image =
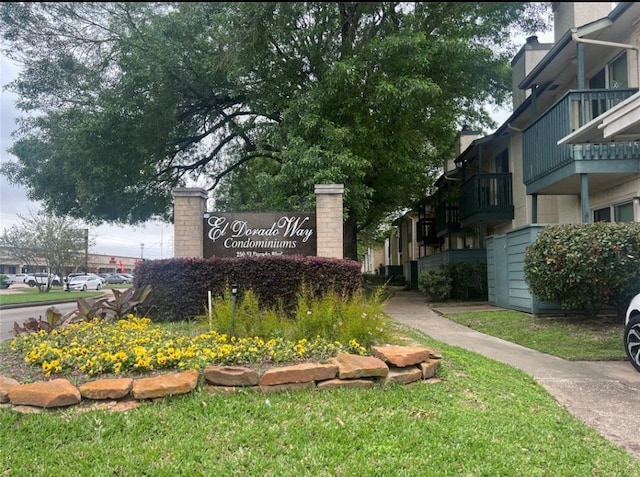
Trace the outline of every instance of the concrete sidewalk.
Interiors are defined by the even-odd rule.
[[[625,449],[636,458],[640,460],[640,374],[627,361],[611,362],[576,362],[568,361],[481,333],[447,319],[445,314],[491,308],[483,306],[432,309],[418,291],[396,291],[384,310],[397,321],[422,332],[433,338],[446,344],[466,349],[519,369],[530,375],[548,391],[560,405],[614,443]]]

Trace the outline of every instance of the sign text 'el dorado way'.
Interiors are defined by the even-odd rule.
[[[236,257],[266,255],[316,255],[317,241],[315,213],[234,213],[206,212],[204,216],[204,257],[208,258],[213,256],[224,257]]]

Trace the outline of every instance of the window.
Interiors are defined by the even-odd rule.
[[[495,167],[495,172],[500,173],[509,173],[508,156],[508,149],[506,149],[496,156],[495,161],[496,169]]]
[[[627,67],[627,56],[625,51],[612,61],[604,68],[597,72],[588,82],[589,89],[613,89],[628,88]],[[591,100],[591,110],[590,119],[594,118],[605,112],[608,108],[605,96]]]
[[[626,52],[623,52],[605,67],[597,72],[589,81],[589,89],[611,89],[628,88],[627,65],[627,57]]]
[[[594,211],[594,222],[600,222],[602,221],[607,222],[611,222],[611,212],[610,207],[606,207],[608,208],[599,209]]]
[[[589,89],[603,89],[606,87],[605,70],[604,68],[601,70],[592,77],[589,81]]]
[[[616,222],[634,222],[633,206],[633,202],[622,204],[614,207],[614,214]]]
[[[634,222],[634,215],[633,202],[622,203],[617,205],[594,210],[594,222],[604,221],[607,222],[612,222],[612,215],[615,222]]]
[[[611,62],[608,67],[609,69],[609,85],[610,89],[627,88],[628,86],[627,67],[627,57],[626,52],[624,52]]]

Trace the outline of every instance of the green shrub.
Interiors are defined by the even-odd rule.
[[[486,301],[488,298],[487,269],[486,262],[479,263],[462,262],[458,263],[452,263],[445,266],[446,271],[451,280],[451,288],[450,299],[466,301],[471,300],[481,300]]]
[[[418,288],[425,296],[428,301],[441,301],[449,299],[452,289],[452,280],[448,272],[445,267],[441,267],[435,270],[427,270],[420,273],[418,277]]]
[[[572,225],[555,225],[546,227],[537,235],[536,240],[526,249],[524,267],[525,279],[533,294],[543,300],[559,302],[563,309],[580,310],[591,316],[596,316],[599,312],[608,307],[615,309],[619,317],[623,317],[626,306],[633,295],[638,292],[637,285],[640,279],[640,223],[613,223],[599,222],[595,223]]]

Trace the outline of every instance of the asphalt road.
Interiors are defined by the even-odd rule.
[[[74,301],[69,303],[43,304],[33,306],[14,308],[6,308],[0,310],[0,341],[10,340],[15,336],[13,331],[14,321],[20,325],[29,318],[32,317],[37,319],[41,317],[45,319],[46,310],[51,306],[55,306],[62,314],[78,309]]]

